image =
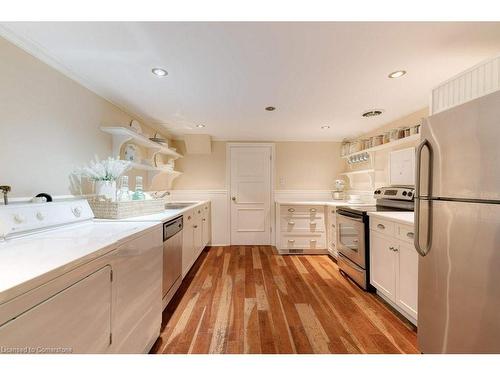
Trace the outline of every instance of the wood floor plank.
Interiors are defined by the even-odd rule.
[[[415,328],[396,313],[376,295],[365,292],[339,273],[337,265],[326,255],[280,255],[272,246],[218,246],[204,251],[184,280],[180,288],[163,314],[162,331],[151,352],[158,353],[418,353]]]

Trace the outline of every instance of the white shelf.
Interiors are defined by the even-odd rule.
[[[153,141],[129,128],[120,126],[112,127],[106,127],[101,127],[100,129],[105,132],[112,135],[113,147],[113,156],[119,157],[121,148],[125,142],[132,141],[137,144],[152,150],[152,159],[157,153],[166,155],[175,160],[182,157],[182,155],[167,147]]]
[[[382,150],[387,149],[408,143],[412,142],[417,141],[420,139],[420,134],[415,134],[404,138],[376,146],[357,152],[342,156],[342,158],[346,159],[350,157],[368,152],[373,152]]]
[[[340,175],[345,175],[347,176],[361,174],[373,173],[377,171],[378,170],[372,169],[364,169],[362,170],[358,170],[347,172],[340,173]]]

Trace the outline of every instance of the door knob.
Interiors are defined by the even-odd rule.
[[[236,201],[236,197],[234,196],[230,199],[232,199],[232,201]]]

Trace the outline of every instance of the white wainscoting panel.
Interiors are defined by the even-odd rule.
[[[481,63],[444,82],[432,90],[431,101],[431,114],[435,114],[450,108],[499,90],[500,90],[500,55]]]
[[[211,220],[212,236],[211,245],[216,246],[225,246],[230,244],[229,219],[228,213],[229,211],[229,198],[227,190],[170,190],[171,195],[170,196],[172,201],[186,201],[209,200],[211,201]]]

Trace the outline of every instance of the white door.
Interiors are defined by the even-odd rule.
[[[250,145],[246,146],[230,145],[230,161],[231,231],[231,245],[271,245],[271,161],[272,149],[271,145]]]

